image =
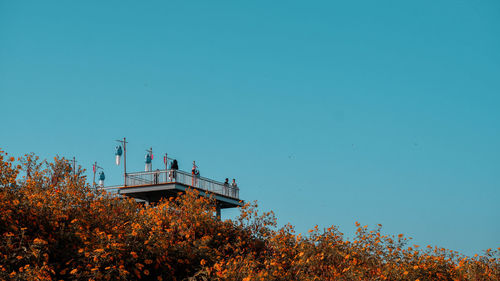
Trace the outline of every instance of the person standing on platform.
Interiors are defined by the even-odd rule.
[[[155,172],[154,177],[154,184],[158,184],[159,182],[159,178],[160,172],[158,168]]]
[[[231,184],[232,192],[232,197],[236,198],[238,196],[236,196],[238,189],[238,187],[236,183],[234,177],[233,180]]]
[[[192,174],[192,186],[195,187],[197,186],[198,182],[197,178],[198,178],[200,174],[198,169],[196,168],[198,168],[195,162],[196,161],[193,161]]]
[[[171,163],[170,169],[171,169],[170,173],[170,177],[175,183],[176,179],[176,176],[177,172],[176,172],[178,169],[178,163],[176,159],[174,159]]]
[[[223,194],[226,195],[230,194],[229,193],[229,185],[228,178],[226,178],[224,184],[223,183],[224,187]]]

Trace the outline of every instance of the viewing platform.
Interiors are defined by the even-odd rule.
[[[116,187],[118,194],[142,200],[149,203],[153,202],[157,202],[161,199],[176,196],[180,193],[185,191],[190,188],[197,190],[201,196],[213,196],[216,201],[217,209],[231,208],[243,206],[244,202],[239,199],[239,188],[234,188],[227,184],[202,177],[193,175],[189,173],[179,170],[167,169],[169,170],[160,170],[145,172],[139,172],[127,173],[125,179],[125,185]]]

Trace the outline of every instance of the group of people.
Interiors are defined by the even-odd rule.
[[[226,195],[234,197],[238,197],[238,193],[239,189],[235,181],[235,179],[233,179],[231,185],[229,185],[228,177],[227,179],[226,177],[224,184],[225,189],[224,192]]]
[[[231,186],[231,188],[237,189],[238,187],[236,183],[234,177],[231,184],[232,185],[229,185],[228,178],[226,178],[224,184],[225,187],[227,187]]]
[[[170,163],[170,170],[168,174],[168,180],[169,182],[176,181],[177,175],[177,171],[179,168],[177,159],[173,159]],[[225,192],[234,193],[238,190],[238,186],[235,180],[236,179],[233,179],[231,184],[230,185],[229,180],[227,177],[223,185],[226,189],[225,188]],[[200,171],[199,171],[195,161],[193,161],[192,174],[192,186],[197,186],[198,184],[198,180],[200,177]],[[156,171],[158,172],[154,174],[154,183],[157,184],[159,183],[159,170]]]

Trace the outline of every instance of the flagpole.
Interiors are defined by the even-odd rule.
[[[96,160],[93,166],[93,187],[94,187],[96,186],[95,181],[95,177],[97,164]]]
[[[95,181],[95,177],[98,170],[99,169],[103,170],[103,168],[97,165],[97,161],[95,161],[95,163],[93,165],[93,186],[97,191],[97,186]]]
[[[165,170],[168,170],[168,159],[167,154],[166,152],[164,158]]]

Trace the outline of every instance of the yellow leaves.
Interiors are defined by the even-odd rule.
[[[136,252],[132,251],[131,253],[130,251],[131,256],[136,259],[138,258],[138,256]]]
[[[150,259],[146,259],[145,262],[145,264],[149,264],[148,265],[153,263],[154,262]]]
[[[78,269],[76,268],[70,271],[71,276],[72,275],[76,274],[78,271]]]
[[[404,271],[403,274],[406,275],[408,274],[408,271]]]
[[[202,259],[200,262],[200,263],[203,267],[206,263],[205,259]]]

